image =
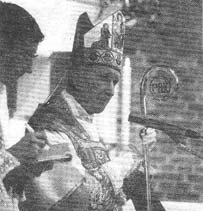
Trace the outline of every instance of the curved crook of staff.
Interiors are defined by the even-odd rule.
[[[142,136],[140,136],[142,140],[142,146],[144,157],[144,168],[146,180],[146,184],[147,202],[147,211],[151,211],[151,193],[150,182],[149,177],[150,179],[149,164],[148,153],[148,149],[147,145],[143,142]],[[144,75],[140,83],[140,103],[141,115],[144,117],[146,117],[147,113],[146,104],[146,89],[147,85],[146,80],[147,82],[147,76],[151,70],[150,68]],[[144,130],[146,133],[146,128]]]
[[[152,66],[151,68],[147,70],[147,71],[143,76],[140,83],[140,104],[141,114],[145,119],[147,115],[147,108],[146,101],[147,95],[146,97],[147,85],[148,79],[151,72],[155,70],[154,69]],[[149,177],[150,179],[149,165],[148,152],[148,148],[146,144],[145,144],[142,139],[143,152],[144,156],[145,168],[146,182],[147,200],[147,211],[151,211],[151,193],[150,182]],[[179,81],[178,82],[178,78],[174,71],[170,68],[164,65],[160,65],[158,66],[164,68],[166,72],[170,73],[170,74],[174,79],[177,85]],[[146,129],[145,130],[146,132]]]

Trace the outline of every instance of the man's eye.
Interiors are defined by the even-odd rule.
[[[106,75],[101,75],[100,78],[105,81],[109,80],[109,77]]]
[[[113,82],[115,86],[118,82],[118,80],[115,80]]]
[[[38,54],[25,53],[24,55],[31,58],[35,58],[38,57]]]
[[[34,58],[38,57],[38,54],[35,54],[31,57]]]

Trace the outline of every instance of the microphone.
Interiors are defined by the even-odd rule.
[[[186,137],[193,138],[197,139],[202,138],[201,134],[197,132],[190,129],[188,129],[171,124],[161,121],[153,119],[141,117],[135,116],[131,114],[130,113],[128,120],[129,122],[133,122],[138,124],[143,125],[146,127],[148,127],[160,130],[167,134],[167,135],[172,136],[170,135],[177,136],[182,136]]]

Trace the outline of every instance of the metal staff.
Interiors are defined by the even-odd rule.
[[[147,88],[147,83],[150,73],[153,73],[151,72],[156,71],[156,67],[155,69],[152,67],[144,74],[140,83],[140,104],[141,114],[145,119],[147,115],[146,97],[147,98],[146,94]],[[143,148],[145,167],[146,182],[147,200],[147,211],[151,211],[151,193],[149,176],[150,176],[149,168],[148,149],[147,145],[142,141]],[[164,69],[164,72],[169,73],[167,74],[171,75],[174,80],[176,85],[178,84],[178,78],[173,70],[163,65],[159,65],[159,67]]]
[[[148,148],[146,144],[143,142],[143,138],[142,140],[142,145],[144,156],[144,165],[146,180],[146,184],[147,202],[147,211],[151,211],[151,193],[149,177],[150,177],[149,166],[148,152]],[[148,74],[150,71],[149,69],[148,72],[145,74],[144,75],[140,83],[140,100],[141,116],[142,114],[145,118],[147,114],[146,105],[146,81]],[[146,133],[146,129],[145,127],[145,131]],[[142,139],[142,136],[141,137]]]

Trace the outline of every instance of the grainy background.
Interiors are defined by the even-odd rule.
[[[149,101],[148,109],[150,117],[166,120],[175,124],[199,131],[203,131],[203,109],[202,40],[202,0],[160,0],[158,8],[149,4],[145,7],[142,0],[138,1],[125,1],[132,4],[131,8],[122,7],[127,19],[127,24],[125,46],[125,56],[130,59],[125,71],[129,71],[131,74],[123,73],[123,80],[129,82],[127,86],[129,98],[125,92],[124,83],[120,83],[114,100],[107,109],[107,112],[98,117],[98,127],[105,132],[105,141],[109,143],[118,143],[122,145],[136,140],[138,136],[138,126],[134,124],[129,125],[126,120],[123,114],[128,115],[128,111],[132,111],[136,114],[140,114],[139,105],[139,83],[144,73],[151,65],[164,64],[169,66],[175,71],[179,78],[179,88],[172,101],[162,102],[161,103],[154,100]],[[109,3],[109,7],[104,5],[100,1],[86,0],[45,0],[41,1],[21,0],[10,0],[9,2],[16,3],[28,10],[36,19],[45,35],[45,39],[38,49],[39,57],[34,62],[32,74],[23,76],[19,81],[18,85],[17,110],[12,121],[10,121],[10,128],[13,132],[10,139],[8,146],[13,144],[17,141],[15,137],[21,138],[24,129],[20,129],[20,124],[29,118],[39,103],[43,102],[55,85],[59,77],[64,71],[68,69],[69,63],[67,59],[72,48],[72,44],[74,36],[76,20],[81,13],[85,11],[89,12],[91,19],[96,20],[100,15],[104,15],[113,10],[120,7],[122,1],[102,1]],[[195,156],[187,154],[174,145],[171,139],[159,131],[157,148],[151,153],[152,163],[156,167],[157,171],[154,176],[153,183],[155,189],[161,200],[195,202],[203,202],[203,161]],[[203,154],[203,141],[191,140],[186,140],[187,144],[200,154]],[[105,126],[100,123],[105,121],[113,123],[111,131],[107,131],[108,123]],[[13,128],[17,121],[19,126],[18,131]]]

